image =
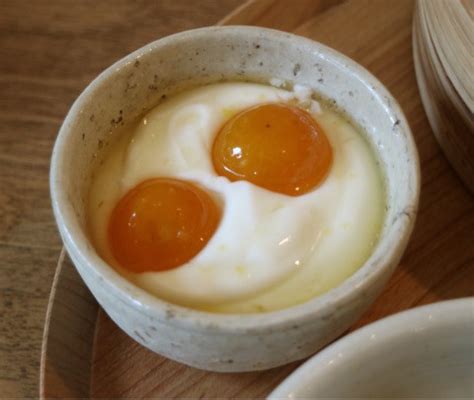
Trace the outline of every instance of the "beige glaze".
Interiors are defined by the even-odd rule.
[[[472,379],[474,368],[474,298],[470,297],[431,304],[405,311],[372,323],[340,339],[307,361],[285,380],[268,398],[273,400],[292,399],[345,399],[349,398],[366,399],[466,399],[474,397],[474,385]]]
[[[181,33],[150,44],[115,64],[93,81],[72,107],[61,129],[53,155],[51,171],[51,188],[55,215],[66,247],[80,274],[101,305],[118,325],[139,342],[152,350],[171,358],[200,368],[221,371],[239,371],[265,369],[303,358],[313,353],[347,329],[372,302],[392,273],[404,250],[412,230],[418,204],[419,182],[418,157],[407,122],[395,100],[373,76],[352,61],[327,47],[306,39],[273,30],[245,27],[209,28]],[[308,86],[330,98],[360,125],[375,149],[387,180],[387,213],[380,240],[372,255],[362,268],[342,284],[324,295],[297,306],[275,312],[242,316],[218,315],[195,311],[164,302],[135,287],[103,262],[90,244],[85,227],[85,203],[94,161],[114,137],[115,127],[123,122],[130,121],[156,104],[163,95],[186,85],[224,80],[244,79],[254,81],[267,81],[269,76]]]

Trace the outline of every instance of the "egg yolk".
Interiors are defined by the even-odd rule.
[[[217,174],[227,177],[230,181],[246,180],[271,191],[293,196],[301,195],[311,190],[321,183],[328,174],[332,163],[332,148],[323,130],[309,113],[299,108],[283,104],[271,103],[256,106],[243,111],[228,120],[217,134],[212,149],[212,161]]]
[[[133,272],[163,271],[175,268],[189,261],[202,250],[213,235],[220,221],[221,215],[220,209],[210,195],[192,183],[174,179],[158,178],[144,181],[128,192],[118,203],[113,210],[109,221],[108,236],[111,251],[117,262],[124,268]]]

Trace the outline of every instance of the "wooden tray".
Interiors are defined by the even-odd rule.
[[[413,0],[350,0],[346,1],[314,0],[253,0],[246,3],[221,22],[228,24],[252,24],[288,30],[324,43],[348,55],[366,67],[384,83],[400,103],[411,125],[420,153],[423,180],[420,210],[414,235],[398,269],[377,301],[352,330],[398,311],[419,305],[447,299],[474,295],[474,201],[452,170],[438,147],[425,116],[418,92],[413,66],[411,41]],[[73,397],[144,398],[148,397],[185,398],[253,398],[265,396],[300,363],[296,363],[264,372],[229,374],[210,373],[191,368],[163,358],[138,345],[118,328],[97,305],[63,251],[59,261],[51,295],[44,336],[41,370],[40,394],[42,398]]]

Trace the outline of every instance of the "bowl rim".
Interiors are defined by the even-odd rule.
[[[93,274],[95,278],[100,280],[104,289],[118,300],[134,308],[137,312],[167,320],[176,327],[190,328],[206,331],[233,332],[270,330],[280,328],[310,319],[323,318],[340,309],[342,305],[354,301],[361,295],[389,269],[394,269],[393,261],[398,260],[405,248],[414,226],[418,206],[420,187],[420,169],[417,149],[407,120],[397,101],[380,82],[366,69],[345,55],[323,44],[297,35],[268,28],[235,25],[206,27],[180,32],[149,43],[119,60],[99,74],[83,91],[70,108],[60,129],[53,148],[50,169],[50,190],[53,212],[65,246],[77,269],[86,266],[87,272]],[[67,166],[67,160],[63,151],[68,139],[75,132],[68,128],[69,122],[79,114],[83,104],[88,101],[91,93],[102,85],[102,81],[109,79],[123,67],[137,60],[146,53],[158,51],[164,47],[204,35],[222,34],[220,32],[247,36],[254,35],[277,41],[290,40],[297,46],[308,47],[317,52],[333,63],[344,66],[348,73],[363,83],[386,109],[394,125],[396,121],[409,156],[408,167],[410,172],[407,187],[411,188],[407,193],[402,213],[388,228],[381,239],[392,241],[376,260],[373,256],[384,241],[380,240],[368,260],[354,273],[333,289],[306,302],[279,310],[269,312],[237,314],[211,313],[180,306],[161,299],[136,286],[113,269],[94,252],[88,253],[92,247],[84,236],[80,234],[81,230],[74,212],[68,204],[61,178],[62,165]]]
[[[464,321],[474,321],[474,297],[467,297],[428,304],[399,312],[364,326],[337,340],[306,361],[293,372],[275,389],[268,396],[269,400],[274,400],[287,398],[301,387],[302,381],[306,381],[313,376],[315,371],[320,371],[328,361],[342,352],[346,360],[365,353],[371,347],[379,348],[388,345],[395,340],[408,340],[413,337],[426,334],[428,330],[432,331],[455,325]],[[363,339],[371,337],[377,338],[376,341]]]

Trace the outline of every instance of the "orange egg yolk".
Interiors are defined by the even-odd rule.
[[[191,183],[174,179],[160,178],[144,181],[131,190],[118,202],[111,215],[108,228],[108,237],[111,250],[116,260],[123,268],[136,273],[152,271],[162,271],[175,268],[189,261],[202,250],[213,235],[220,221],[222,211],[208,193]]]
[[[245,180],[271,191],[293,196],[301,195],[311,190],[320,184],[328,174],[332,163],[332,148],[323,130],[309,113],[297,107],[282,104],[273,103],[256,106],[243,111],[228,120],[217,134],[212,149],[212,161],[217,174],[224,176],[232,181]]]

